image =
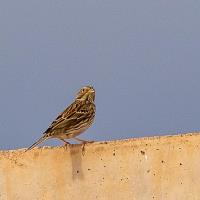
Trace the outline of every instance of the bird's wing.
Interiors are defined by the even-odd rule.
[[[66,120],[66,118],[70,117],[71,114],[75,112],[76,112],[77,103],[75,102],[74,102],[69,106],[61,113],[57,116],[57,117],[51,124],[44,133],[44,134],[49,132],[50,131],[54,128],[58,126],[65,120]]]
[[[79,102],[74,102],[68,107],[60,114],[59,115],[52,123],[49,127],[44,133],[47,133],[53,130],[57,129],[61,129],[65,127],[68,127],[68,129],[71,129],[71,127],[75,127],[74,126],[79,124],[79,122],[83,121],[84,123],[84,118],[88,119],[87,118],[89,117],[90,113],[88,106]]]

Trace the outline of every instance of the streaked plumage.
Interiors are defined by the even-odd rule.
[[[53,138],[57,138],[63,141],[67,144],[67,143],[69,143],[64,140],[67,139],[73,138],[79,141],[85,141],[77,138],[76,137],[90,127],[93,122],[95,115],[95,103],[94,105],[95,97],[95,91],[93,87],[89,86],[84,86],[86,87],[81,88],[79,92],[77,94],[74,102],[68,107],[57,117],[43,134],[44,134],[41,138],[32,145],[25,151],[27,151],[31,149],[40,143],[48,139]]]

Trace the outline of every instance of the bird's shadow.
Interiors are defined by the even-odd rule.
[[[70,152],[72,164],[72,178],[73,180],[78,179],[84,179],[84,176],[82,168],[82,155],[83,157],[82,150],[82,149],[79,144],[78,146],[77,143],[75,146],[74,144],[70,146]]]

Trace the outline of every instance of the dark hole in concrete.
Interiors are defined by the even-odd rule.
[[[145,155],[145,152],[141,150],[141,154],[144,155]]]

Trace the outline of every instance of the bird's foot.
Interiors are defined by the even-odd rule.
[[[95,141],[90,141],[81,139],[76,137],[73,138],[73,139],[78,141],[81,142],[82,146],[82,155],[86,154],[85,153],[85,144],[89,143],[93,143]]]
[[[64,139],[60,139],[64,142],[64,146],[63,144],[64,148],[66,148],[67,149],[70,144],[70,143],[64,140]]]
[[[82,146],[82,154],[84,157],[85,153],[85,144],[89,143],[93,143],[95,141],[85,141],[85,140],[81,142]]]
[[[85,153],[85,144],[88,142],[82,142],[82,154],[84,157]]]

